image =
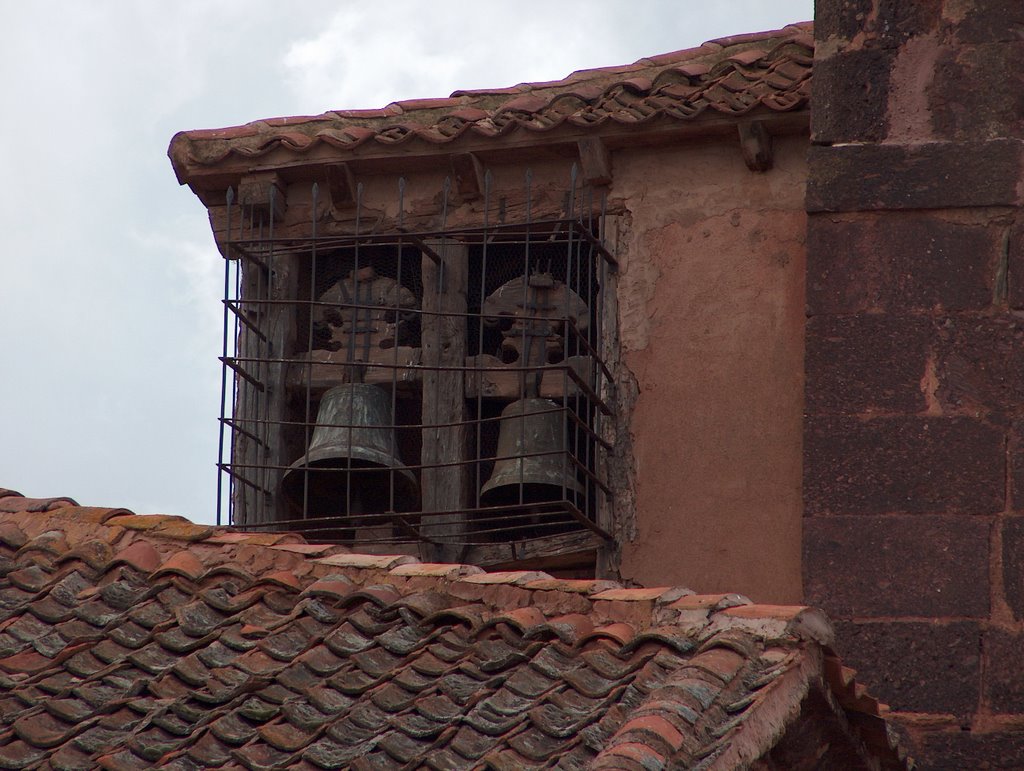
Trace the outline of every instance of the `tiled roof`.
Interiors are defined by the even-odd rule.
[[[300,155],[324,144],[344,153],[369,144],[392,148],[419,140],[431,144],[449,144],[468,137],[497,139],[521,132],[548,133],[562,127],[595,131],[610,125],[636,126],[661,120],[689,122],[708,114],[738,117],[759,111],[786,112],[802,109],[809,100],[813,49],[812,24],[807,21],[774,31],[722,38],[695,48],[640,59],[633,64],[578,71],[559,81],[522,84],[508,88],[457,91],[447,98],[405,100],[375,110],[336,110],[319,115],[266,119],[235,127],[181,132],[173,138],[169,153],[180,181],[187,181],[189,168],[215,165],[232,156],[256,159],[280,147]]]
[[[124,510],[82,507],[67,498],[39,500],[0,490],[0,768],[115,769],[220,767],[257,769],[414,768],[732,768],[752,762],[770,749],[797,717],[808,692],[818,686],[874,750],[881,768],[902,768],[877,705],[830,651],[830,624],[811,608],[756,605],[737,595],[696,595],[680,589],[628,589],[608,581],[557,580],[542,573],[484,573],[469,565],[421,564],[410,558],[351,554],[339,546],[308,544],[293,534],[247,534],[193,524],[179,517],[138,516]]]

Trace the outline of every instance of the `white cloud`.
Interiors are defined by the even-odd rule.
[[[555,4],[547,0],[521,0],[517,4],[484,2],[462,5],[456,10],[440,6],[427,11],[419,0],[394,0],[386,4],[364,4],[337,9],[315,32],[292,43],[283,59],[287,82],[308,112],[381,106],[400,99],[446,96],[457,89],[509,86],[516,83],[561,78],[578,69],[624,63],[652,54],[698,45],[707,39],[737,32],[772,28],[811,17],[811,0],[765,4],[757,0],[737,0],[710,10],[704,5],[694,14],[690,3],[652,2],[630,4],[628,11],[617,0],[566,0]]]

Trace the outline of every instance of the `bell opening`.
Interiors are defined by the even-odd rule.
[[[485,506],[515,506],[568,501],[575,504],[577,495],[573,487],[568,485],[564,487],[550,484],[525,482],[521,484],[514,483],[497,486],[486,491],[481,494],[481,504]]]
[[[562,504],[567,503],[577,505],[577,493],[571,486],[564,487],[542,483],[525,483],[519,484],[507,484],[494,487],[481,494],[480,499],[483,506],[505,509],[500,515],[486,514],[475,524],[477,532],[486,533],[493,530],[491,540],[498,541],[536,538],[564,533],[578,528],[578,524]]]
[[[415,481],[407,469],[391,468],[356,459],[333,458],[314,462],[307,466],[289,470],[282,483],[282,492],[294,510],[308,517],[324,517],[345,516],[354,519],[360,515],[384,514],[390,511],[407,512],[418,509],[418,496]]]
[[[345,384],[329,390],[323,395],[307,452],[286,471],[281,481],[281,493],[291,509],[304,520],[312,518],[342,518],[349,527],[381,523],[386,512],[408,512],[418,508],[419,498],[416,477],[402,462],[396,441],[390,394],[377,386],[365,384]]]

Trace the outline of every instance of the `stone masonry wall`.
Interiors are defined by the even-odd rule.
[[[837,623],[842,655],[893,709],[920,768],[1024,768],[1024,216],[1020,213],[1024,159],[1024,10],[1019,0],[817,0],[815,34],[817,39],[807,202],[808,236],[804,474],[804,585],[807,602],[824,607]]]

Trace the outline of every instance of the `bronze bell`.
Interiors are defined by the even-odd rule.
[[[511,403],[502,410],[495,465],[491,478],[481,487],[481,502],[485,505],[511,505],[575,499],[584,492],[576,477],[575,465],[567,453],[566,427],[562,407],[549,399],[525,398]]]
[[[282,480],[282,495],[297,509],[301,510],[306,493],[306,516],[327,516],[350,513],[381,513],[392,509],[391,487],[394,491],[393,506],[394,511],[410,511],[418,507],[418,488],[415,476],[402,462],[395,439],[391,401],[387,392],[372,384],[350,383],[329,389],[322,397],[308,451],[288,468]]]

